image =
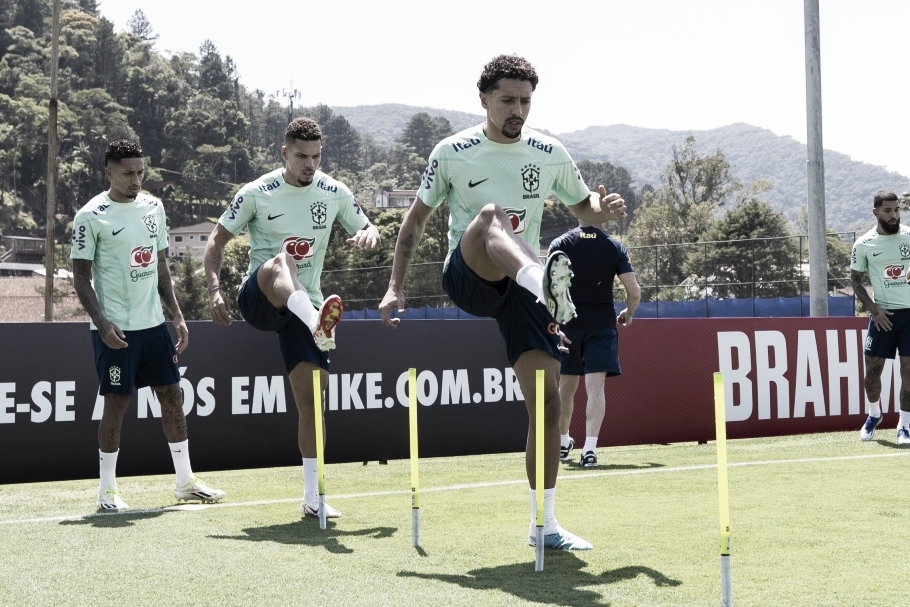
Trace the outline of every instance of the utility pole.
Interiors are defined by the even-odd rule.
[[[810,317],[828,317],[828,307],[825,201],[825,188],[822,131],[822,105],[821,89],[819,4],[818,0],[804,0],[806,81],[807,87],[806,103],[807,107],[807,150],[809,273]]]
[[[293,88],[293,84],[291,83],[291,89],[282,89],[280,93],[276,92],[276,96],[281,95],[289,100],[288,119],[288,123],[290,123],[292,119],[293,113],[293,102],[295,98],[299,99],[301,96],[300,92],[296,89]]]
[[[53,321],[54,269],[56,196],[57,166],[57,149],[58,145],[57,130],[57,112],[58,108],[57,89],[60,23],[60,0],[54,0],[52,18],[52,43],[50,65],[50,88],[49,111],[48,147],[46,225],[45,262],[45,321]]]

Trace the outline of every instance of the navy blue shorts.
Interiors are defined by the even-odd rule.
[[[892,324],[891,331],[879,331],[871,317],[864,346],[864,352],[866,356],[888,359],[894,358],[896,351],[902,356],[910,356],[910,309],[889,310],[893,313],[889,318]]]
[[[600,329],[569,331],[565,331],[566,338],[571,341],[568,354],[564,354],[562,359],[561,374],[566,375],[580,375],[603,372],[609,377],[620,375],[621,371],[618,356],[618,336],[616,328],[610,329]]]
[[[105,345],[97,329],[91,331],[94,354],[100,385],[99,394],[132,394],[133,387],[140,388],[149,386],[160,387],[178,384],[180,380],[175,347],[167,326],[163,323],[155,327],[134,331],[123,331],[127,348],[114,349]]]
[[[508,277],[496,282],[487,281],[479,277],[465,262],[461,254],[459,246],[453,251],[443,273],[443,288],[451,300],[461,309],[475,316],[495,318],[505,342],[508,360],[513,366],[524,351],[534,349],[544,351],[559,360],[557,325],[545,306],[537,301],[536,297]]]
[[[302,320],[285,307],[279,310],[274,307],[258,286],[258,272],[260,268],[256,268],[240,288],[237,300],[238,308],[245,321],[258,330],[278,333],[281,353],[288,373],[301,362],[308,362],[329,371],[329,355],[317,347],[311,332]]]

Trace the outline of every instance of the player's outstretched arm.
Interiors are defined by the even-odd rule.
[[[383,324],[391,328],[396,328],[399,321],[397,318],[390,318],[390,313],[394,306],[400,313],[404,313],[405,301],[403,290],[404,282],[411,259],[416,252],[427,221],[434,209],[424,204],[420,198],[416,198],[414,202],[405,214],[399,232],[394,253],[392,271],[387,293],[380,304],[380,316]]]
[[[579,219],[592,225],[598,225],[608,221],[618,221],[626,218],[626,207],[624,201],[618,193],[607,193],[605,186],[600,185],[597,192],[591,192],[588,197],[584,199],[577,204],[568,206],[569,210]]]
[[[226,326],[230,325],[232,320],[231,308],[220,289],[220,273],[223,262],[225,245],[235,236],[220,224],[217,224],[210,235],[204,251],[204,268],[210,300],[210,310],[213,322],[219,325]]]

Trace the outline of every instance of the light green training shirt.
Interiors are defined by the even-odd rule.
[[[283,169],[277,169],[241,187],[218,222],[235,235],[248,228],[250,241],[250,261],[245,281],[256,268],[282,251],[288,252],[296,262],[298,280],[307,292],[313,305],[318,308],[324,300],[321,290],[321,274],[332,225],[336,218],[350,235],[368,226],[369,222],[347,186],[317,170],[312,183],[304,187],[290,185],[282,178]]]
[[[167,248],[166,216],[161,201],[141,192],[134,201],[123,203],[113,201],[105,192],[92,199],[76,213],[73,224],[71,259],[92,260],[92,284],[104,316],[123,330],[141,330],[158,326],[165,321],[158,292],[158,252]]]
[[[856,240],[852,251],[851,270],[867,273],[873,290],[873,301],[878,305],[889,310],[910,308],[910,286],[907,282],[907,274],[910,267],[910,228],[902,224],[898,233],[891,235],[882,235],[874,228]]]
[[[487,139],[480,124],[442,140],[433,149],[417,195],[423,203],[435,208],[447,198],[450,212],[449,239],[449,256],[457,246],[466,228],[486,204],[493,203],[503,208],[510,217],[514,233],[533,247],[535,251],[539,249],[539,236],[545,198],[551,190],[567,205],[575,205],[589,196],[589,190],[572,159],[559,141],[528,128],[523,128],[520,141],[503,145]]]

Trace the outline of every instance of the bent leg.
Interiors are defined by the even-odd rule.
[[[468,226],[462,236],[460,243],[462,255],[468,267],[484,280],[493,281],[501,280],[505,275],[515,280],[518,270],[531,263],[539,263],[537,254],[531,246],[514,234],[508,214],[500,206],[489,204],[482,208],[480,212]]]
[[[529,418],[529,426],[526,447],[526,471],[531,489],[536,489],[536,459],[537,455],[536,444],[536,370],[544,369],[544,441],[545,447],[544,458],[544,489],[555,488],[559,464],[559,454],[560,444],[559,423],[561,407],[558,385],[560,363],[549,354],[540,350],[528,350],[520,356],[513,367],[525,400]]]
[[[282,252],[262,264],[257,275],[257,283],[261,291],[275,308],[281,310],[286,306],[289,297],[295,292],[305,290],[297,278],[296,264],[289,254]]]

